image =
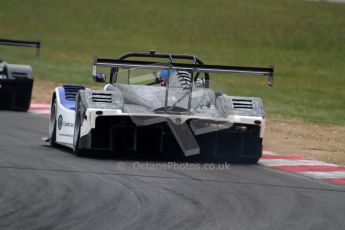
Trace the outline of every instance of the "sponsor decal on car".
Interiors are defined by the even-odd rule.
[[[74,123],[64,121],[62,115],[59,115],[58,120],[58,128],[60,131],[63,126],[66,127],[74,128]]]

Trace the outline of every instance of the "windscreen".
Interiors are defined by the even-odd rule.
[[[151,109],[156,113],[186,114],[190,114],[203,107],[214,104],[215,96],[214,88],[217,88],[218,84],[208,82],[205,77],[205,73],[198,73],[181,69],[166,68],[162,69],[150,68],[147,66],[144,68],[119,69],[115,78],[115,85],[120,88],[124,95],[130,103],[140,104]],[[213,89],[207,88],[210,84]]]

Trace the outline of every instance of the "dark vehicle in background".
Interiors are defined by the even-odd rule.
[[[12,64],[5,62],[7,61],[0,60],[0,109],[10,110],[27,111],[30,106],[33,83],[33,73],[31,65],[17,64]],[[36,48],[36,53],[39,57],[40,48],[41,44],[40,41],[22,41],[16,40],[0,39],[0,45],[16,46],[27,47],[31,47]]]

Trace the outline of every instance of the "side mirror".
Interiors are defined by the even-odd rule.
[[[106,75],[103,73],[95,73],[97,74],[93,76],[93,80],[96,82],[106,82]]]

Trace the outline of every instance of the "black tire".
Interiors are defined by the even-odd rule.
[[[247,157],[237,157],[233,159],[233,163],[242,164],[257,164],[260,158],[258,157],[249,158]]]
[[[52,102],[50,114],[50,123],[49,132],[50,130],[49,136],[49,140],[50,144],[52,147],[56,147],[57,146],[56,139],[56,109],[57,111],[56,99],[54,98]]]
[[[14,109],[18,111],[26,112],[29,108],[31,103],[32,90],[33,86],[33,79],[28,79],[24,78],[22,79],[18,79],[15,81],[15,85],[14,85],[16,89],[15,96]]]
[[[80,131],[80,125],[79,127],[76,131],[76,129],[74,130],[75,134],[74,132],[73,145],[73,150],[74,154],[78,155],[82,155],[82,152],[80,148],[79,147]]]

